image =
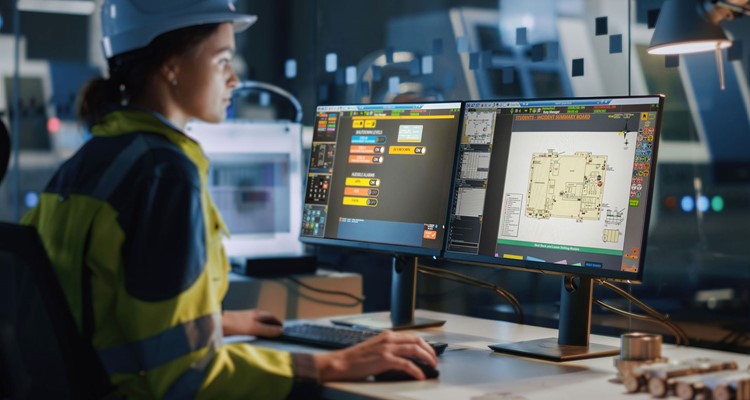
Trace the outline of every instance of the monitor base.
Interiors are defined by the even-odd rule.
[[[332,324],[354,327],[382,330],[401,330],[422,328],[437,327],[444,325],[446,321],[426,318],[414,317],[411,321],[399,322],[394,323],[388,315],[382,315],[374,316],[365,314],[357,316],[331,320]]]
[[[621,350],[617,347],[591,343],[587,346],[580,346],[559,344],[557,338],[549,338],[511,343],[503,343],[488,346],[493,350],[498,352],[533,358],[555,361],[559,362],[618,355]]]

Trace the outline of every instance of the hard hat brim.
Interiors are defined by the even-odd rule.
[[[232,21],[234,26],[235,33],[239,33],[246,30],[251,26],[257,22],[258,17],[255,15],[234,15],[240,17],[242,17]]]
[[[162,34],[171,31],[191,26],[228,22],[233,24],[235,33],[241,32],[247,29],[255,23],[258,17],[256,15],[232,13],[228,12],[221,12],[187,16],[174,19],[174,23],[164,22],[160,23],[159,26],[152,30],[140,28],[138,31],[120,32],[116,35],[106,36],[102,37],[102,45],[105,57],[110,58],[116,55],[147,46],[153,39]]]

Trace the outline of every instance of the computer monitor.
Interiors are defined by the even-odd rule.
[[[298,239],[298,227],[301,222],[302,197],[303,193],[301,128],[299,124],[286,121],[252,121],[233,119],[217,124],[192,121],[186,129],[187,134],[199,142],[210,161],[207,183],[213,199],[231,235],[223,239],[227,255],[234,264],[245,265],[246,261],[261,258],[299,257],[304,254],[304,246]]]
[[[618,350],[589,343],[592,285],[595,278],[637,283],[642,279],[646,236],[651,204],[664,96],[639,96],[471,102],[466,103],[444,256],[448,259],[563,275],[559,321],[559,338],[495,345],[494,350],[549,359],[564,360],[616,354]]]
[[[440,102],[323,106],[317,108],[305,198],[301,236],[303,243],[344,246],[393,254],[393,277],[390,320],[374,320],[366,317],[352,319],[345,323],[395,329],[439,324],[443,322],[414,319],[416,256],[439,256],[443,249],[447,216],[462,107],[460,102]]]

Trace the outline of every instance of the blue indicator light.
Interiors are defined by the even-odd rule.
[[[26,207],[31,208],[35,207],[38,203],[39,201],[39,197],[37,193],[32,191],[33,192],[27,192],[24,198],[25,203]]]
[[[707,212],[710,206],[710,202],[707,196],[703,195],[697,199],[697,208],[702,212]]]
[[[692,212],[695,206],[695,203],[693,198],[689,196],[684,196],[681,200],[681,207],[684,212]]]

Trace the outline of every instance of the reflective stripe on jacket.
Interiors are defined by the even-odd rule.
[[[58,170],[41,197],[39,205],[25,216],[23,222],[37,228],[55,268],[79,328],[93,343],[119,392],[124,396],[140,398],[285,398],[293,389],[295,364],[311,366],[309,357],[239,344],[224,345],[222,341],[221,302],[228,288],[228,266],[221,240],[226,228],[207,190],[208,162],[199,145],[158,115],[133,109],[113,112],[91,130],[95,136]]]

